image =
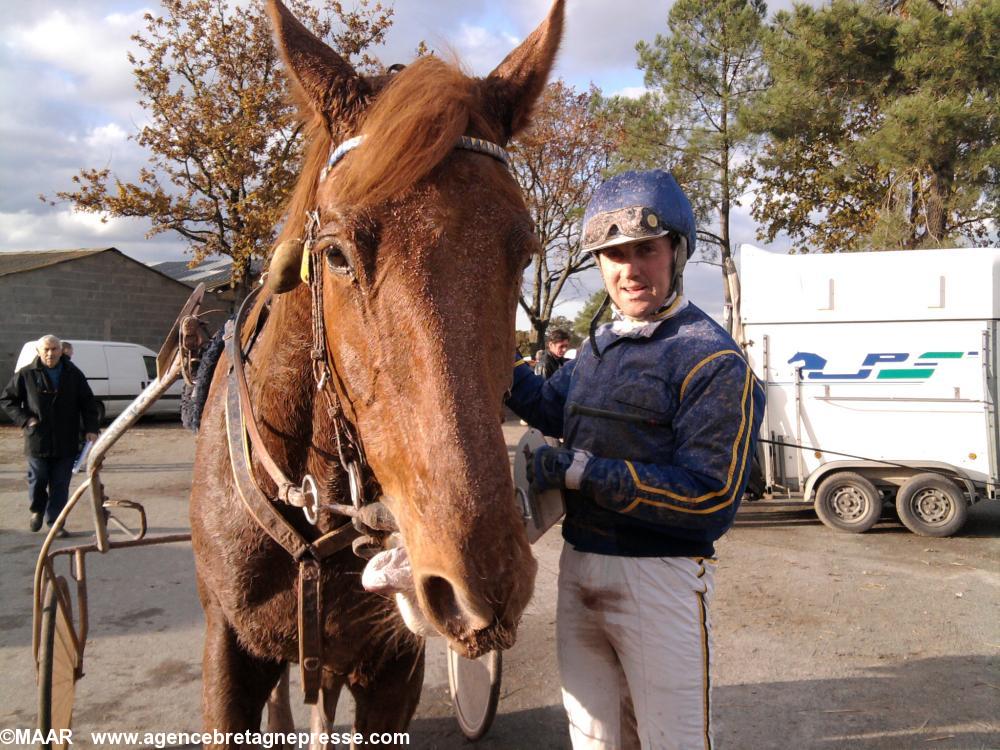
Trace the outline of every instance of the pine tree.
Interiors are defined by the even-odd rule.
[[[962,3],[934,3],[923,0],[877,3],[838,0],[819,10],[802,6],[778,15],[765,47],[774,85],[745,119],[748,125],[769,137],[752,168],[759,185],[752,215],[765,226],[760,236],[771,242],[780,231],[792,236],[797,251],[830,251],[878,248],[946,247],[953,243],[997,243],[996,222],[1000,215],[1000,105],[996,96],[1000,88],[1000,0],[972,0]]]
[[[754,136],[743,128],[739,115],[762,91],[766,78],[761,48],[766,10],[763,0],[676,0],[668,15],[669,35],[658,35],[653,43],[638,43],[639,67],[645,70],[646,85],[661,91],[664,115],[673,131],[679,180],[692,202],[699,220],[698,236],[707,257],[720,257],[723,273],[733,268],[730,226],[732,209],[744,192],[750,177],[736,169],[754,143]],[[731,301],[728,287],[724,285],[727,317],[731,312]]]

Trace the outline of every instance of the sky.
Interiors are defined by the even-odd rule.
[[[146,240],[149,223],[140,219],[108,219],[72,211],[67,204],[47,205],[37,196],[71,188],[71,178],[82,168],[109,168],[124,180],[133,180],[146,161],[144,152],[129,139],[144,122],[126,53],[137,49],[129,37],[143,27],[143,14],[160,11],[158,3],[127,0],[40,0],[30,3],[6,3],[0,47],[0,251],[113,246],[144,262],[184,259],[186,246],[178,235],[162,234]],[[547,15],[548,0],[382,0],[396,10],[386,44],[372,50],[385,63],[408,62],[422,39],[432,48],[454,50],[472,74],[485,75]],[[554,75],[583,90],[593,82],[608,94],[634,94],[642,90],[642,73],[636,67],[635,42],[652,39],[666,28],[669,0],[568,0],[564,40]],[[721,314],[721,277],[717,267],[693,263],[684,274],[687,295],[713,315]],[[585,298],[600,285],[594,272],[565,291],[558,313],[573,317]],[[731,232],[735,243],[754,242],[756,228],[744,205],[735,211]],[[770,2],[770,12],[792,6],[790,0]],[[527,328],[522,315],[518,328]]]

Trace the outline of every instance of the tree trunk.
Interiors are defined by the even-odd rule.
[[[535,322],[533,326],[536,332],[535,347],[529,354],[533,359],[537,351],[545,349],[545,338],[548,325],[548,320]]]
[[[252,281],[251,276],[251,259],[247,256],[238,261],[234,259],[232,275],[235,301],[235,309],[238,310],[243,301],[250,293]]]
[[[952,188],[953,174],[950,164],[934,168],[926,201],[927,207],[927,213],[926,220],[928,237],[935,246],[940,246],[947,234],[948,198]]]
[[[730,234],[730,213],[731,199],[730,166],[731,152],[728,127],[729,121],[729,86],[726,82],[721,102],[721,150],[719,162],[721,166],[720,174],[721,190],[719,214],[719,227],[721,263],[724,296],[723,317],[724,327],[728,333],[733,334],[733,301],[730,288],[726,276],[726,269],[732,265]],[[724,58],[724,79],[729,66],[728,54]]]

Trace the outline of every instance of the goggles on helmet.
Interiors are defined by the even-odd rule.
[[[600,213],[591,217],[584,227],[582,242],[582,246],[585,251],[592,252],[608,247],[655,238],[668,234],[667,228],[653,209],[641,206],[634,206]]]

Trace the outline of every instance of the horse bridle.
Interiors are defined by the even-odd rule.
[[[307,520],[313,525],[317,524],[319,509],[325,508],[335,513],[353,518],[365,503],[362,470],[367,467],[360,438],[346,417],[336,390],[328,390],[335,368],[326,349],[325,320],[323,312],[323,277],[319,254],[314,252],[320,220],[318,207],[307,214],[301,264],[301,278],[310,286],[312,343],[310,353],[313,375],[318,391],[330,395],[335,419],[338,457],[349,480],[352,504],[330,503],[320,504],[316,480],[307,473],[300,484],[293,483],[278,466],[265,447],[254,417],[245,375],[244,356],[241,343],[232,347],[231,357],[242,413],[251,417],[246,421],[246,433],[255,454],[278,489],[275,499],[302,509]],[[505,149],[487,140],[462,135],[454,147],[490,156],[509,168],[509,158]],[[334,149],[319,177],[321,183],[336,165],[351,151],[360,145],[366,136],[362,135],[344,141]],[[242,304],[234,325],[236,335],[227,340],[237,342],[241,339],[244,322],[263,286],[259,286],[250,293]],[[266,318],[259,309],[251,344],[255,340]],[[345,460],[343,445],[346,437],[357,457]]]
[[[338,458],[350,484],[351,504],[320,502],[320,491],[314,477],[306,473],[299,484],[292,481],[280,467],[265,446],[252,406],[244,363],[267,319],[270,296],[255,304],[265,291],[264,280],[244,299],[234,321],[227,323],[224,337],[230,362],[225,406],[227,442],[235,488],[246,509],[266,533],[298,563],[298,625],[299,655],[305,703],[316,704],[321,684],[323,607],[321,562],[350,545],[359,557],[367,557],[356,543],[377,538],[380,532],[365,526],[359,515],[370,500],[365,498],[364,471],[368,468],[359,433],[346,417],[337,388],[330,383],[337,370],[327,351],[323,302],[323,272],[315,235],[321,222],[318,207],[308,213],[301,250],[301,279],[310,286],[312,343],[310,353],[313,376],[318,392],[328,398],[334,421]],[[316,525],[321,508],[352,520],[309,542],[274,506],[278,502],[302,509],[307,522]],[[496,143],[461,135],[454,147],[491,156],[509,169],[508,153]],[[362,144],[364,135],[341,142],[332,152],[318,179],[321,183],[350,151]],[[277,489],[273,498],[263,492],[254,474],[251,452]],[[257,313],[244,352],[244,328],[252,309]],[[344,450],[345,441],[354,450],[348,459]]]

